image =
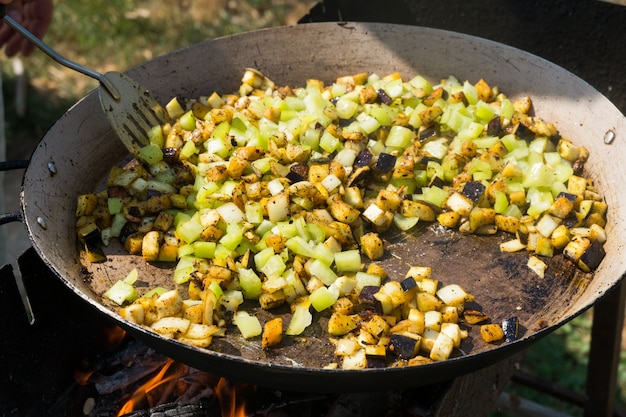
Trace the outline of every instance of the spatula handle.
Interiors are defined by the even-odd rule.
[[[115,87],[110,83],[104,75],[94,70],[79,64],[62,56],[21,25],[12,18],[6,14],[6,7],[2,3],[0,6],[0,15],[3,21],[18,33],[33,44],[47,55],[60,64],[66,67],[98,80],[115,99],[119,99],[119,93]]]

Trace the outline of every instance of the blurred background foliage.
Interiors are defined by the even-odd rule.
[[[281,0],[179,0],[171,1],[141,0],[65,0],[56,2],[52,25],[45,39],[58,52],[68,58],[102,72],[110,70],[125,70],[160,55],[201,41],[244,31],[295,23],[312,7],[315,1]],[[60,66],[38,50],[31,55],[21,59],[25,69],[22,77],[14,70],[14,60],[3,60],[2,64],[9,156],[27,157],[48,128],[79,99],[98,85],[94,80]],[[578,392],[584,392],[592,313],[587,312],[531,346],[522,365],[523,370]],[[582,410],[518,385],[510,384],[508,391],[575,416],[582,415]],[[626,339],[622,345],[618,392],[618,407],[626,408]],[[15,104],[15,95],[20,86],[27,88],[25,114],[20,114]]]

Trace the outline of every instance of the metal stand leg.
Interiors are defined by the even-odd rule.
[[[587,382],[586,386],[587,398],[584,417],[611,417],[614,413],[616,398],[617,375],[620,353],[621,336],[624,323],[624,318],[626,295],[626,280],[622,280],[620,284],[594,306],[593,323],[587,373]]]

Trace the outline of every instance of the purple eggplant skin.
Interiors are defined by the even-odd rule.
[[[400,282],[400,284],[405,293],[409,291],[417,286],[417,284],[414,278],[413,277],[409,277]]]
[[[366,149],[359,152],[355,160],[354,165],[357,167],[361,167],[368,166],[372,163],[373,155],[369,150]]]
[[[574,212],[575,211],[572,211],[562,220],[562,224],[569,229],[570,228],[575,227],[580,221]]]
[[[400,334],[392,334],[388,349],[391,354],[401,359],[409,359],[415,356],[419,347],[419,341],[411,337]]]
[[[589,271],[594,271],[600,264],[605,257],[606,253],[602,244],[598,241],[594,240],[581,256],[578,262],[581,269]]]
[[[367,364],[367,368],[374,369],[387,368],[387,361],[385,356],[371,355],[366,355]]]
[[[379,100],[383,103],[388,105],[392,103],[393,99],[387,95],[387,93],[382,88],[377,90],[377,92]]]
[[[570,201],[573,202],[575,202],[577,198],[577,196],[573,194],[565,192],[560,192],[557,196],[557,198],[564,197]]]
[[[307,164],[296,164],[292,166],[291,165],[289,173],[285,177],[292,183],[294,183],[306,180],[308,176],[308,172],[309,168]]]
[[[422,143],[426,142],[430,139],[435,137],[438,136],[438,131],[436,127],[434,126],[429,126],[419,131],[418,135],[418,139],[420,143]]]
[[[428,186],[431,187],[435,186],[440,188],[444,188],[446,185],[445,181],[438,176],[433,176],[433,177],[429,183]]]
[[[464,186],[462,193],[463,195],[471,200],[475,203],[479,201],[484,192],[486,188],[485,185],[480,182],[476,181],[468,181]]]
[[[395,166],[397,158],[396,156],[388,153],[381,152],[378,156],[378,158],[374,167],[376,171],[385,173],[391,171]]]
[[[523,124],[519,123],[514,133],[518,138],[526,141],[529,142],[535,139],[535,133],[529,128]]]
[[[487,128],[487,133],[489,136],[493,136],[500,137],[502,130],[501,120],[500,116],[495,116],[494,118],[489,121]]]
[[[502,328],[504,332],[505,340],[507,342],[512,342],[518,339],[518,334],[519,322],[517,317],[511,317],[502,321]]]

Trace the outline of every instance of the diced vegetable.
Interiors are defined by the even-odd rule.
[[[104,192],[79,195],[76,208],[76,231],[87,248],[100,238],[105,245],[118,237],[128,252],[150,262],[178,262],[173,270],[173,286],[186,286],[190,299],[182,300],[178,288],[138,295],[131,278],[115,284],[105,295],[124,307],[119,312],[129,320],[195,346],[206,347],[233,322],[247,340],[260,335],[263,349],[280,344],[284,338],[302,335],[317,315],[330,316],[327,331],[346,370],[371,366],[421,363],[448,359],[468,334],[457,325],[465,305],[475,297],[457,284],[440,285],[428,266],[412,266],[403,278],[388,275],[375,261],[386,258],[385,233],[408,231],[432,222],[466,233],[489,235],[501,231],[512,236],[499,246],[503,252],[527,252],[529,268],[544,277],[548,266],[539,258],[562,254],[587,273],[596,269],[603,260],[607,206],[591,181],[579,175],[589,151],[562,137],[552,125],[528,113],[532,104],[529,96],[513,102],[483,79],[475,83],[450,77],[433,84],[419,75],[405,82],[398,72],[382,76],[364,73],[345,76],[326,86],[321,80],[308,80],[306,87],[279,87],[257,70],[246,69],[238,91],[222,95],[215,92],[199,100],[171,100],[165,108],[174,122],[152,128],[141,154],[148,167],[135,161],[112,169]],[[279,316],[262,323],[244,309],[248,301],[268,310],[288,305],[293,314],[285,332]],[[484,324],[480,332],[489,343],[509,336],[509,326],[501,337],[498,325]],[[489,314],[470,310],[462,314],[467,324],[485,323]],[[93,263],[107,258],[91,256]]]

